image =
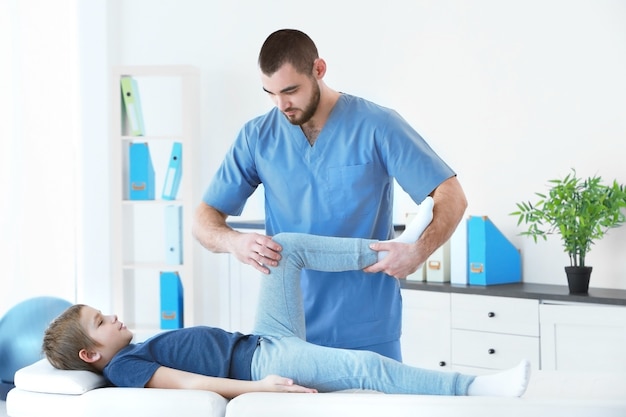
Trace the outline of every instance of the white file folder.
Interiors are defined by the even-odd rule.
[[[174,142],[171,153],[167,171],[166,173],[162,196],[163,200],[175,200],[177,195],[182,175],[182,143],[178,142]]]
[[[429,257],[425,263],[426,277],[426,282],[450,282],[450,241],[448,241],[441,246]]]
[[[165,239],[166,263],[172,265],[179,265],[183,263],[182,254],[182,206],[176,205],[165,206]]]

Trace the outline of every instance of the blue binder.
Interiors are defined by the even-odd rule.
[[[165,200],[175,200],[177,195],[182,175],[182,143],[178,142],[174,142],[173,144],[163,189],[162,194],[162,198]]]
[[[145,130],[142,110],[137,81],[133,77],[126,76],[121,78],[121,87],[125,111],[127,118],[129,130],[132,136],[141,136],[145,135]]]
[[[149,147],[147,143],[131,143],[129,151],[129,196],[130,200],[153,200],[155,197],[155,175],[152,163]]]
[[[160,323],[161,329],[176,329],[184,327],[184,306],[183,287],[178,272],[170,272],[162,271],[160,274]]]
[[[170,205],[165,207],[165,239],[166,263],[172,265],[179,265],[183,263],[182,248],[182,206]]]
[[[510,242],[486,216],[470,216],[467,221],[468,251],[468,276],[470,285],[489,285],[521,282],[521,256],[519,250],[513,246]]]

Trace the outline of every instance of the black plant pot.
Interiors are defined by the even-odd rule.
[[[588,266],[566,266],[565,271],[567,276],[569,291],[571,293],[578,293],[576,294],[584,293],[584,294],[588,293],[589,283],[592,270],[592,267]]]

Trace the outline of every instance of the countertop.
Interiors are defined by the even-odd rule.
[[[242,229],[261,230],[265,230],[264,220],[230,220],[226,223],[234,229]],[[394,224],[394,231],[403,231],[405,228],[405,224]]]
[[[529,283],[521,283],[484,286],[443,283],[433,283],[418,281],[399,280],[402,289],[469,294],[518,298],[535,299],[545,301],[553,301],[585,303],[626,306],[626,290],[597,288],[589,288],[588,294],[570,294],[567,286]]]
[[[231,228],[236,229],[247,229],[260,230],[264,230],[265,228],[264,220],[230,220],[226,222]]]

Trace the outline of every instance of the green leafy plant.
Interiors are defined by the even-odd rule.
[[[518,210],[509,214],[518,217],[518,226],[523,223],[528,225],[528,229],[520,234],[533,237],[536,243],[539,236],[546,240],[549,234],[559,234],[561,238],[565,251],[569,256],[571,266],[585,266],[585,258],[595,240],[602,239],[609,229],[622,225],[626,220],[626,216],[623,209],[626,208],[626,188],[614,181],[609,185],[603,184],[600,176],[594,176],[583,179],[576,176],[576,172],[572,169],[571,173],[561,179],[548,180],[551,185],[548,194],[534,193],[540,198],[536,203],[526,202],[517,203]]]

